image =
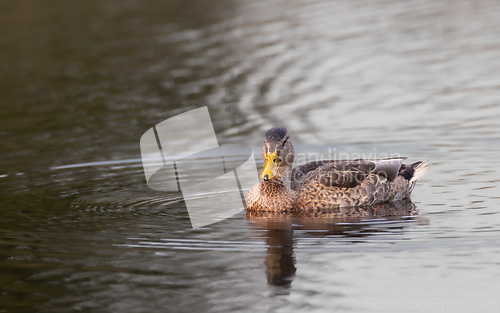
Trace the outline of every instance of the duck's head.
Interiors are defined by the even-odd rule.
[[[273,127],[266,132],[262,149],[262,155],[265,163],[264,168],[260,176],[264,181],[283,180],[284,174],[290,172],[294,161],[295,153],[293,145],[287,130],[285,128],[277,127]]]

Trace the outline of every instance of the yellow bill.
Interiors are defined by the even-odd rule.
[[[270,152],[267,152],[264,168],[260,176],[264,181],[267,181],[273,178],[277,175],[278,168],[280,163],[280,160],[278,156],[278,152],[276,149],[275,151],[272,155]]]

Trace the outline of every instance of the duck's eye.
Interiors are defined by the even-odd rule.
[[[273,159],[273,163],[276,163],[276,159]]]

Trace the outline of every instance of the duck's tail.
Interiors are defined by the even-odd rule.
[[[424,175],[429,168],[430,166],[430,162],[428,161],[419,161],[412,164],[411,165],[412,169],[413,167],[413,175],[410,180],[409,182],[412,183]]]

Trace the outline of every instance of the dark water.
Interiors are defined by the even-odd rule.
[[[454,311],[497,311],[500,270],[500,204],[498,160],[500,156],[500,3],[492,1],[190,1],[18,1],[0,2],[0,312],[292,312],[371,311],[376,309]],[[381,216],[375,211],[360,212],[356,218],[275,217],[271,220],[243,214],[193,231],[180,194],[153,191],[146,186],[140,157],[139,138],[153,125],[177,114],[208,105],[219,143],[247,143],[258,151],[264,132],[273,125],[288,127],[300,156],[407,156],[410,162],[428,158],[434,164],[413,192],[414,207],[382,207],[393,217]]]

